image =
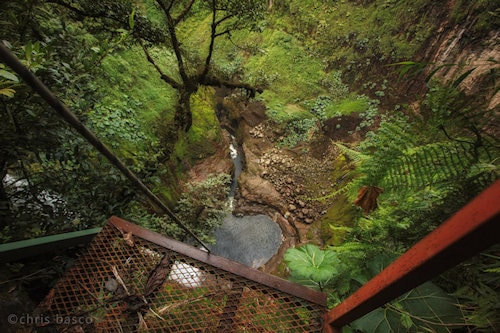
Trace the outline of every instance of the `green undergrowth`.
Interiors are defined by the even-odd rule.
[[[278,141],[278,145],[292,147],[302,142],[307,142],[321,132],[322,125],[327,119],[355,113],[363,113],[371,108],[370,99],[350,91],[347,85],[342,80],[342,71],[328,68],[324,60],[308,50],[306,45],[286,22],[275,17],[271,16],[268,21],[261,22],[261,32],[234,32],[230,41],[226,39],[217,44],[214,57],[216,71],[226,78],[242,77],[242,80],[265,89],[257,98],[266,104],[268,119],[274,126],[282,128],[284,134]]]
[[[88,115],[90,125],[101,138],[122,158],[126,160],[130,167],[138,171],[143,168],[144,164],[155,160],[159,149],[159,143],[156,131],[156,124],[159,119],[172,117],[173,104],[176,93],[164,83],[154,69],[147,61],[139,47],[132,46],[127,49],[117,51],[103,60],[101,76],[98,78],[100,83],[98,91],[102,98]]]
[[[166,166],[162,168],[163,172],[161,178],[161,183],[157,184],[157,189],[168,202],[173,205],[178,200],[181,193],[180,184],[189,180],[186,173],[188,169],[199,161],[215,153],[217,148],[222,144],[222,132],[215,113],[215,97],[213,88],[204,87],[200,87],[197,93],[192,96],[191,101],[191,108],[193,116],[193,122],[191,127],[187,133],[180,129],[176,135],[176,141]]]
[[[488,0],[475,0],[471,1],[459,0],[455,5],[452,15],[452,19],[455,23],[459,23],[474,17],[474,20],[468,25],[471,32],[470,35],[478,39],[489,34],[494,29],[500,25],[500,9],[497,2]]]
[[[349,115],[349,114],[362,112],[367,110],[370,106],[369,101],[366,97],[356,96],[357,97],[348,98],[341,100],[330,105],[325,110],[327,118],[330,118],[341,115]]]
[[[99,89],[102,98],[88,116],[91,127],[133,170],[140,173],[147,167],[155,166],[154,175],[148,175],[150,185],[170,203],[174,203],[179,197],[178,181],[184,179],[187,168],[198,160],[213,154],[221,137],[220,128],[215,114],[214,89],[201,87],[191,100],[191,105],[193,116],[193,124],[188,132],[169,133],[172,129],[168,124],[172,122],[175,110],[176,92],[160,79],[158,73],[147,61],[140,47],[133,46],[125,50],[120,50],[105,58],[102,64],[103,73],[100,79],[101,85]],[[165,49],[151,48],[150,53],[166,73],[170,74],[174,65],[172,55]],[[164,144],[172,144],[172,153],[168,161],[164,161],[162,165],[158,164],[165,149]]]
[[[309,1],[310,6],[304,6],[303,1],[293,0],[288,6],[289,14],[279,17],[279,22],[290,30],[302,40],[308,51],[321,57],[330,66],[342,65],[344,70],[355,71],[372,66],[374,62],[391,62],[411,58],[428,36],[432,33],[434,26],[429,15],[420,15],[432,2],[428,0],[412,1],[376,0],[363,5],[352,1],[337,1],[332,4],[326,4],[322,1]],[[354,75],[359,79],[364,73],[360,72]]]
[[[159,75],[153,67],[147,61],[140,47],[136,46],[132,46],[124,50],[120,51],[112,57],[107,57],[103,62],[102,66],[107,75],[106,81],[108,85],[103,85],[102,90],[105,95],[111,99],[121,100],[125,94],[135,99],[140,103],[140,107],[136,108],[136,115],[143,124],[148,126],[154,123],[162,112],[170,109],[173,117],[173,108],[175,101],[175,91],[160,79]],[[171,62],[168,61],[169,55],[168,51],[153,50],[152,54],[158,53],[158,60],[159,64],[167,68]],[[144,130],[152,130],[149,128],[144,128]]]
[[[221,141],[221,130],[215,112],[215,96],[212,88],[200,87],[198,91],[191,99],[191,105],[193,116],[193,122],[192,126],[188,132],[179,132],[179,139],[175,146],[174,155],[173,157],[179,160],[185,161],[190,164],[192,164],[201,159],[209,156],[215,153],[216,145]]]
[[[342,244],[346,239],[353,226],[354,221],[359,218],[360,211],[354,207],[348,196],[342,194],[335,197],[333,201],[319,221],[316,221],[308,233],[308,238],[314,238],[316,234],[325,246],[334,246]],[[335,167],[330,177],[331,181],[335,183],[335,189],[340,191],[351,179],[352,167],[347,159],[340,153],[332,162]],[[330,199],[330,196],[315,198],[320,201]]]
[[[266,104],[281,111],[289,104],[299,104],[318,95],[327,92],[322,81],[329,79],[323,70],[323,66],[320,60],[308,56],[304,50],[301,42],[291,35],[283,31],[273,29],[264,21],[261,32],[236,31],[232,35],[231,41],[222,39],[217,46],[214,58],[217,70],[225,75],[242,75],[242,80],[256,86],[264,88],[264,93],[259,96]]]
[[[321,224],[320,229],[320,236],[325,245],[329,245],[334,246],[342,244],[346,239],[347,234],[350,232],[354,220],[358,217],[359,213],[358,211],[347,198],[346,196],[339,196],[322,217],[320,221]]]

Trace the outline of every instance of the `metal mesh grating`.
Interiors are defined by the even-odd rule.
[[[283,332],[320,332],[322,328],[321,316],[325,311],[325,295],[256,270],[169,239],[120,219],[113,217],[92,242],[88,250],[57,284],[39,307],[43,326],[54,325],[58,331],[93,332]]]

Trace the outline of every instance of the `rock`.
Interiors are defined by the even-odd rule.
[[[295,211],[297,208],[295,205],[291,204],[288,206],[288,210],[291,211]]]
[[[304,207],[306,206],[305,202],[301,200],[299,200],[298,203],[299,206],[303,208]]]
[[[302,211],[303,214],[306,215],[309,213],[309,209],[305,208],[303,208]]]
[[[309,218],[307,218],[303,221],[307,224],[312,224],[313,222],[313,220]]]
[[[282,208],[286,207],[280,194],[276,190],[270,181],[264,179],[258,176],[254,176],[250,175],[246,172],[243,172],[239,178],[239,185],[241,196],[245,201],[268,205],[269,206],[279,208],[282,210]]]

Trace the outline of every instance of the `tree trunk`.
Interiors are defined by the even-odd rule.
[[[191,96],[194,92],[183,90],[179,91],[179,99],[176,107],[176,111],[174,119],[176,127],[179,129],[183,129],[186,133],[191,128],[192,124],[192,115],[190,101]]]

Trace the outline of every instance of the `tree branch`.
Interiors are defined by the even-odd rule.
[[[179,42],[176,33],[176,27],[175,22],[170,13],[172,6],[173,0],[168,8],[162,0],[156,0],[156,1],[165,14],[167,20],[167,24],[173,49],[176,56],[178,67],[179,73],[183,82],[185,86],[189,85],[191,81],[188,76],[185,69],[184,62]]]
[[[159,67],[151,56],[144,43],[141,38],[137,38],[145,54],[148,61],[149,62],[153,65],[156,70],[160,75],[161,79],[171,86],[172,87],[178,90],[181,86],[178,82],[164,73],[160,67]]]
[[[216,21],[216,17],[217,13],[215,7],[216,0],[212,0],[212,17],[211,32],[209,49],[206,57],[204,67],[198,78],[199,81],[204,81],[206,78],[208,74],[215,43],[216,34],[217,26]]]
[[[249,84],[223,80],[213,77],[207,77],[199,83],[206,86],[225,87],[235,89],[244,89],[251,98],[255,97],[257,93],[263,93],[263,88],[255,87]]]
[[[51,3],[59,5],[81,16],[86,17],[91,17],[96,18],[103,17],[104,13],[92,13],[94,14],[87,13],[82,10],[75,7],[63,1],[57,0],[48,0],[47,3]]]
[[[236,14],[232,14],[228,15],[222,18],[215,22],[215,23],[217,26],[223,22],[227,20],[236,16]]]
[[[191,0],[189,4],[186,7],[174,20],[174,25],[176,25],[182,21],[184,19],[191,9],[193,4],[194,4],[195,0]]]

